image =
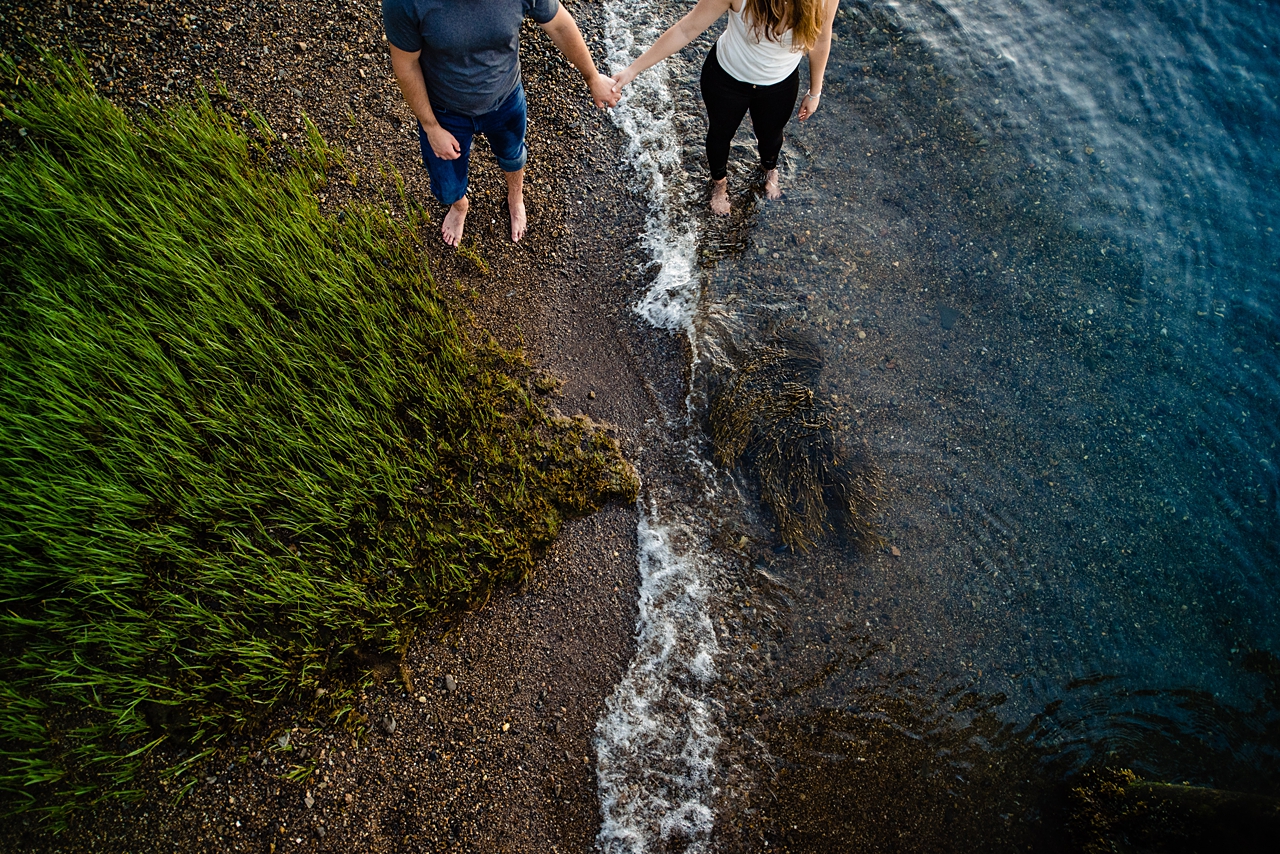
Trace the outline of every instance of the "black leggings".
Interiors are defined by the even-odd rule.
[[[798,96],[799,68],[784,80],[773,85],[757,85],[743,82],[729,75],[719,64],[714,45],[705,60],[700,79],[703,98],[708,112],[709,122],[706,145],[711,177],[717,181],[725,178],[731,142],[746,112],[750,110],[763,170],[775,169],[783,138],[783,130],[790,117]]]

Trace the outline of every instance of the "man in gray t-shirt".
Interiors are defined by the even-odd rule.
[[[524,139],[526,121],[524,93],[520,78],[519,31],[525,16],[537,22],[585,79],[597,107],[615,106],[618,99],[610,79],[598,73],[574,19],[557,0],[488,0],[478,3],[455,0],[383,0],[383,15],[394,71],[405,99],[417,117],[424,165],[430,174],[433,196],[450,207],[442,226],[443,241],[452,246],[460,245],[469,204],[466,196],[471,140],[476,133],[484,133],[507,179],[512,241],[519,241],[526,231],[526,218],[522,192],[526,150]]]

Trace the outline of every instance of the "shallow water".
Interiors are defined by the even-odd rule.
[[[1271,5],[1174,3],[1170,2],[843,4],[820,114],[789,129],[782,203],[759,203],[750,130],[740,132],[731,171],[738,211],[727,223],[701,219],[698,267],[675,282],[685,330],[703,370],[712,370],[728,328],[742,335],[779,316],[818,334],[827,356],[821,384],[849,441],[865,441],[884,474],[880,549],[828,539],[810,554],[780,553],[745,476],[733,488],[711,473],[703,514],[723,553],[700,581],[719,590],[707,609],[720,634],[711,695],[723,713],[714,773],[699,801],[712,805],[715,830],[643,834],[620,849],[956,850],[1062,846],[1062,779],[1089,763],[1113,763],[1156,778],[1280,795],[1278,566],[1277,379],[1280,375],[1277,252],[1280,16]],[[649,240],[705,204],[695,75],[705,44],[689,51],[651,102],[668,104],[687,142],[652,198],[663,213]],[[686,441],[705,457],[695,392]]]

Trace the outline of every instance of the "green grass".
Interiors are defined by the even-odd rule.
[[[335,710],[370,652],[396,654],[426,616],[478,603],[498,584],[521,579],[567,518],[634,495],[636,480],[610,440],[576,422],[549,419],[528,392],[528,368],[514,355],[471,343],[439,295],[421,257],[423,215],[415,205],[350,207],[340,221],[319,211],[314,192],[333,174],[342,179],[341,159],[311,127],[307,144],[291,150],[259,119],[249,133],[209,100],[134,119],[94,94],[83,69],[47,59],[32,79],[0,56],[5,143],[0,141],[0,709],[0,807],[63,815],[69,805],[128,795],[139,764],[168,740],[196,757],[281,704],[327,691]]]

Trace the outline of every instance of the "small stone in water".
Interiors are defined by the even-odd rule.
[[[940,318],[940,323],[943,329],[950,330],[960,317],[960,311],[940,303],[938,307]]]
[[[451,675],[446,675],[444,678],[444,684],[446,692],[453,693],[457,688],[457,684],[455,678]]]
[[[862,330],[858,330],[857,336],[860,340],[866,338],[866,332]]]

